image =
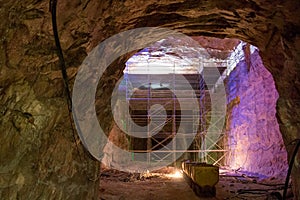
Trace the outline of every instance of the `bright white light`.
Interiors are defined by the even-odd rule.
[[[167,177],[178,179],[183,177],[182,171],[180,170],[176,170],[175,172],[171,174],[167,174]]]

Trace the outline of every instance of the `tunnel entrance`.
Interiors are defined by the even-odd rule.
[[[159,41],[152,46],[142,50],[136,54],[127,61],[123,79],[119,83],[117,91],[119,97],[115,105],[114,110],[119,119],[110,134],[110,138],[113,143],[121,146],[131,153],[131,158],[124,158],[111,152],[108,143],[103,161],[104,165],[113,168],[121,162],[138,159],[140,154],[152,152],[147,158],[147,162],[154,163],[163,160],[168,160],[171,166],[179,167],[183,160],[197,161],[214,165],[220,167],[221,177],[227,174],[238,173],[259,179],[273,178],[271,179],[282,181],[286,173],[287,168],[287,157],[282,138],[276,118],[276,101],[278,96],[272,76],[263,65],[257,48],[239,40],[221,39],[202,37],[194,37],[202,45],[204,49],[190,49],[177,39],[175,43],[173,38]],[[226,103],[225,114],[216,112],[212,115],[212,101],[221,106],[218,98],[212,99],[211,95],[224,83]],[[198,109],[191,104],[191,98],[197,98]],[[191,143],[186,144],[187,138],[192,138]],[[178,96],[185,97],[179,103]],[[218,73],[213,72],[212,68],[216,68]],[[136,137],[131,135],[135,134],[143,137]],[[130,120],[137,126],[131,125]],[[188,82],[183,82],[180,77]],[[195,96],[189,96],[193,92]]]
[[[116,124],[120,127],[112,130],[115,140],[126,149],[132,153],[130,159],[135,160],[141,153],[154,152],[146,158],[148,163],[166,160],[178,166],[182,160],[190,160],[208,163],[226,168],[259,174],[263,176],[284,176],[287,168],[286,153],[275,116],[276,112],[275,106],[278,95],[271,74],[265,69],[259,56],[257,48],[241,41],[230,39],[225,40],[203,37],[193,37],[204,47],[199,49],[193,48],[189,49],[182,40],[171,38],[159,41],[152,46],[141,50],[127,61],[123,79],[117,89],[119,97],[115,105],[114,111],[121,120]],[[225,113],[214,113],[214,120],[211,124],[212,113],[211,104],[211,94],[223,83],[226,91],[226,108]],[[107,149],[103,161],[105,165],[112,166],[119,158]],[[197,98],[198,110],[189,102],[193,97]],[[131,133],[131,135],[117,139],[119,134],[113,132]],[[178,101],[178,95],[184,97],[183,101]],[[187,138],[192,138],[192,142],[187,144]],[[212,68],[216,68],[218,73],[212,72]],[[179,77],[183,77],[188,82],[184,82]],[[140,137],[131,136],[135,134],[144,136]],[[214,131],[207,134],[209,129]],[[192,93],[196,96],[186,95]],[[137,126],[133,126],[130,120]],[[158,104],[162,106],[155,107]]]

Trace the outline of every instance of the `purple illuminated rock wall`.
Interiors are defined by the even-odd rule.
[[[272,76],[264,66],[257,50],[255,50],[250,57],[239,62],[236,67],[231,73],[226,81],[226,88],[228,96],[228,105],[227,130],[229,134],[228,140],[229,144],[230,154],[228,158],[228,163],[231,168],[257,173],[268,176],[277,177],[282,177],[286,174],[287,168],[287,155],[277,121],[276,116],[276,103],[278,96]]]

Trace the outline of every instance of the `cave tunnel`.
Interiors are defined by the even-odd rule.
[[[292,169],[287,189],[287,199],[300,199],[300,154],[296,152],[300,135],[299,117],[300,101],[299,67],[300,59],[300,19],[297,13],[300,6],[300,1],[264,1],[260,0],[224,1],[213,0],[203,1],[184,0],[180,1],[98,1],[94,0],[80,1],[58,1],[56,18],[58,32],[65,62],[67,80],[61,73],[61,60],[57,54],[57,47],[53,33],[51,13],[48,0],[31,0],[19,2],[10,0],[1,2],[0,15],[7,20],[1,20],[0,117],[1,130],[0,139],[0,199],[196,199],[202,199],[189,186],[182,176],[182,161],[203,162],[219,167],[219,181],[216,185],[216,196],[206,199],[281,199],[287,173]],[[112,60],[97,84],[93,102],[98,124],[109,140],[100,141],[88,135],[81,135],[76,119],[69,106],[65,86],[67,81],[70,91],[74,96],[74,87],[83,66],[98,63],[96,47],[107,39],[122,32],[145,27],[158,27],[178,32],[189,39],[166,37],[156,33],[160,39],[151,39],[151,33],[144,33],[153,41],[145,47],[129,51]],[[110,52],[118,52],[131,46],[130,40],[124,40],[101,50],[101,56],[111,59]],[[133,165],[128,169],[125,163],[136,163],[140,158],[146,165]],[[167,162],[162,166],[151,168],[153,163],[163,160]],[[145,43],[143,35],[138,36],[135,43]],[[85,140],[94,141],[96,145],[91,147]],[[80,109],[84,110],[90,106],[82,103]],[[220,96],[214,96],[219,91],[225,92]],[[90,71],[92,78],[99,74]],[[141,128],[137,132],[133,122]],[[117,148],[125,154],[116,153]],[[223,104],[217,101],[223,97]],[[217,111],[224,111],[219,116]]]

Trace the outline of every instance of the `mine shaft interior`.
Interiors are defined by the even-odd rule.
[[[282,195],[283,185],[288,166],[286,152],[276,119],[276,113],[275,106],[278,95],[271,75],[264,66],[260,57],[258,48],[242,41],[235,39],[221,39],[205,37],[193,37],[194,42],[200,45],[191,47],[185,39],[171,37],[159,41],[133,55],[126,63],[123,77],[119,81],[114,92],[113,108],[115,124],[109,135],[109,139],[112,143],[103,148],[105,153],[102,163],[103,170],[101,188],[105,199],[108,194],[115,181],[120,181],[119,176],[126,183],[117,183],[133,190],[137,189],[139,184],[152,185],[164,183],[171,184],[189,191],[182,191],[186,197],[175,197],[175,199],[189,199],[208,198],[215,199],[250,198],[265,199]],[[153,191],[155,198],[171,199],[175,188]],[[141,194],[123,192],[121,188],[117,197],[128,199],[147,198]],[[131,153],[128,157],[111,150],[112,145],[118,145]],[[157,168],[153,167],[156,163],[164,163]],[[116,169],[116,176],[111,169]],[[147,163],[148,168],[142,164]]]
[[[28,0],[24,1],[0,0],[0,112],[0,200],[186,200],[206,199],[211,200],[300,200],[300,35],[299,0],[112,0]]]

